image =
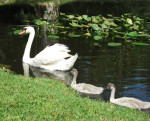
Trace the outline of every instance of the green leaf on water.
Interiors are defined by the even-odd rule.
[[[79,17],[76,17],[79,21],[83,19],[82,16],[77,16]]]
[[[125,86],[122,88],[126,89],[129,87]]]
[[[34,22],[36,25],[41,25],[42,23],[43,22],[39,19],[35,19]]]
[[[113,22],[111,22],[110,25],[115,26],[119,26]]]
[[[73,22],[69,24],[72,26],[75,27],[82,27],[82,26],[74,22]]]
[[[143,45],[141,46],[145,45],[143,46],[149,45],[150,45],[150,44],[138,42],[132,42],[133,45]]]
[[[93,17],[92,15],[92,22],[95,23],[99,23],[99,22],[94,15]]]
[[[83,18],[87,21],[91,21],[91,17],[89,17],[86,15],[82,15]]]
[[[104,28],[102,29],[107,28],[107,25],[103,23],[102,25],[101,23],[101,27]]]
[[[87,36],[92,36],[91,33],[88,32],[88,33],[83,34]]]
[[[131,26],[133,24],[132,20],[129,18],[126,19],[127,23],[129,23]]]
[[[80,37],[82,35],[73,34],[69,34],[70,37]]]
[[[60,15],[67,15],[65,13],[61,13],[60,11]]]
[[[110,20],[105,20],[104,23],[105,24],[109,26],[110,25],[112,24],[108,21]]]
[[[63,31],[59,33],[66,34],[67,32],[67,31]]]
[[[100,27],[96,24],[91,24],[91,27],[95,30],[100,30]]]
[[[17,35],[22,31],[20,30],[15,30],[14,33],[16,35]]]
[[[100,44],[95,42],[94,41],[93,45],[99,47],[100,47]]]
[[[86,15],[82,15],[82,16],[85,20],[88,16]]]
[[[103,38],[100,36],[94,36],[94,40],[101,40]]]
[[[138,36],[138,33],[135,31],[128,33],[129,36]]]
[[[49,38],[57,38],[58,40],[59,36],[55,35],[48,35]]]
[[[119,43],[112,42],[108,43],[108,46],[121,46],[123,44]]]
[[[72,19],[76,16],[72,15],[68,15],[66,16],[70,19]]]
[[[31,21],[26,19],[22,21],[25,21],[23,22],[29,23]]]

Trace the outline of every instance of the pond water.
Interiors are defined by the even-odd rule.
[[[37,53],[47,46],[57,42],[62,43],[68,45],[71,50],[72,50],[72,54],[78,53],[79,57],[74,67],[78,70],[79,74],[76,82],[82,82],[92,84],[98,86],[106,87],[109,82],[114,83],[117,89],[116,97],[128,96],[126,97],[134,97],[144,101],[150,101],[150,46],[135,46],[117,47],[113,47],[103,46],[99,48],[91,48],[89,44],[85,42],[84,38],[74,38],[46,39],[43,33],[43,37],[35,37],[34,44],[33,42],[31,57],[35,56]],[[24,74],[22,63],[22,57],[24,49],[28,35],[23,36],[15,35],[13,33],[13,27],[16,27],[15,23],[0,22],[0,64],[11,65],[11,70],[15,71],[18,74]],[[109,99],[110,91],[105,91],[103,97],[104,101]],[[30,75],[37,77],[33,74],[37,69],[30,69]],[[61,6],[62,11],[67,11],[65,10]]]

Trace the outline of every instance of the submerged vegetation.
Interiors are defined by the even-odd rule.
[[[137,110],[120,107],[111,104],[107,102],[101,101],[91,100],[87,98],[81,98],[79,94],[75,92],[72,88],[68,87],[64,84],[60,82],[53,80],[36,78],[32,78],[19,75],[15,75],[10,73],[3,72],[1,69],[0,72],[0,120],[107,120],[111,121],[112,120],[137,121],[145,121],[150,119],[149,115],[143,112],[141,112]]]
[[[142,43],[149,39],[149,35],[147,33],[145,26],[145,20],[139,17],[135,16],[131,14],[126,14],[122,15],[119,17],[115,17],[109,14],[105,17],[100,15],[96,16],[92,16],[90,17],[87,15],[68,15],[64,13],[60,13],[60,15],[57,22],[51,23],[51,22],[47,20],[39,19],[34,20],[34,23],[39,26],[45,26],[51,30],[53,28],[58,30],[57,32],[52,35],[49,35],[49,37],[59,38],[59,36],[66,36],[66,35],[70,37],[84,37],[89,40],[89,39],[94,41],[91,42],[96,46],[98,46],[102,43],[108,43],[108,46],[120,46],[124,43],[129,42],[127,43],[132,43],[132,41],[134,45],[148,45],[150,44]],[[50,30],[49,34],[51,34]]]

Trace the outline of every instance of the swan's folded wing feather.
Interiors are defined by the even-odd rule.
[[[66,46],[62,44],[56,44],[52,46],[48,46],[42,51],[34,57],[34,62],[40,64],[45,65],[53,63],[57,63],[59,61],[64,60],[64,58],[70,57],[70,54],[67,53],[70,52],[70,51],[67,46]]]

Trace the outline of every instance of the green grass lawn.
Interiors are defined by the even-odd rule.
[[[80,121],[78,120],[97,121],[103,120],[110,121],[146,121],[150,120],[150,115],[146,114],[147,113],[137,111],[137,110],[120,107],[118,107],[107,102],[92,100],[85,98],[80,97],[78,93],[73,90],[73,89],[58,81],[48,79],[32,78],[27,77],[19,75],[16,75],[4,72],[0,70],[0,121],[7,120],[16,120],[14,121],[21,120],[31,121],[37,120],[41,121],[42,120],[65,120],[63,121],[69,120],[67,121],[75,120]]]

